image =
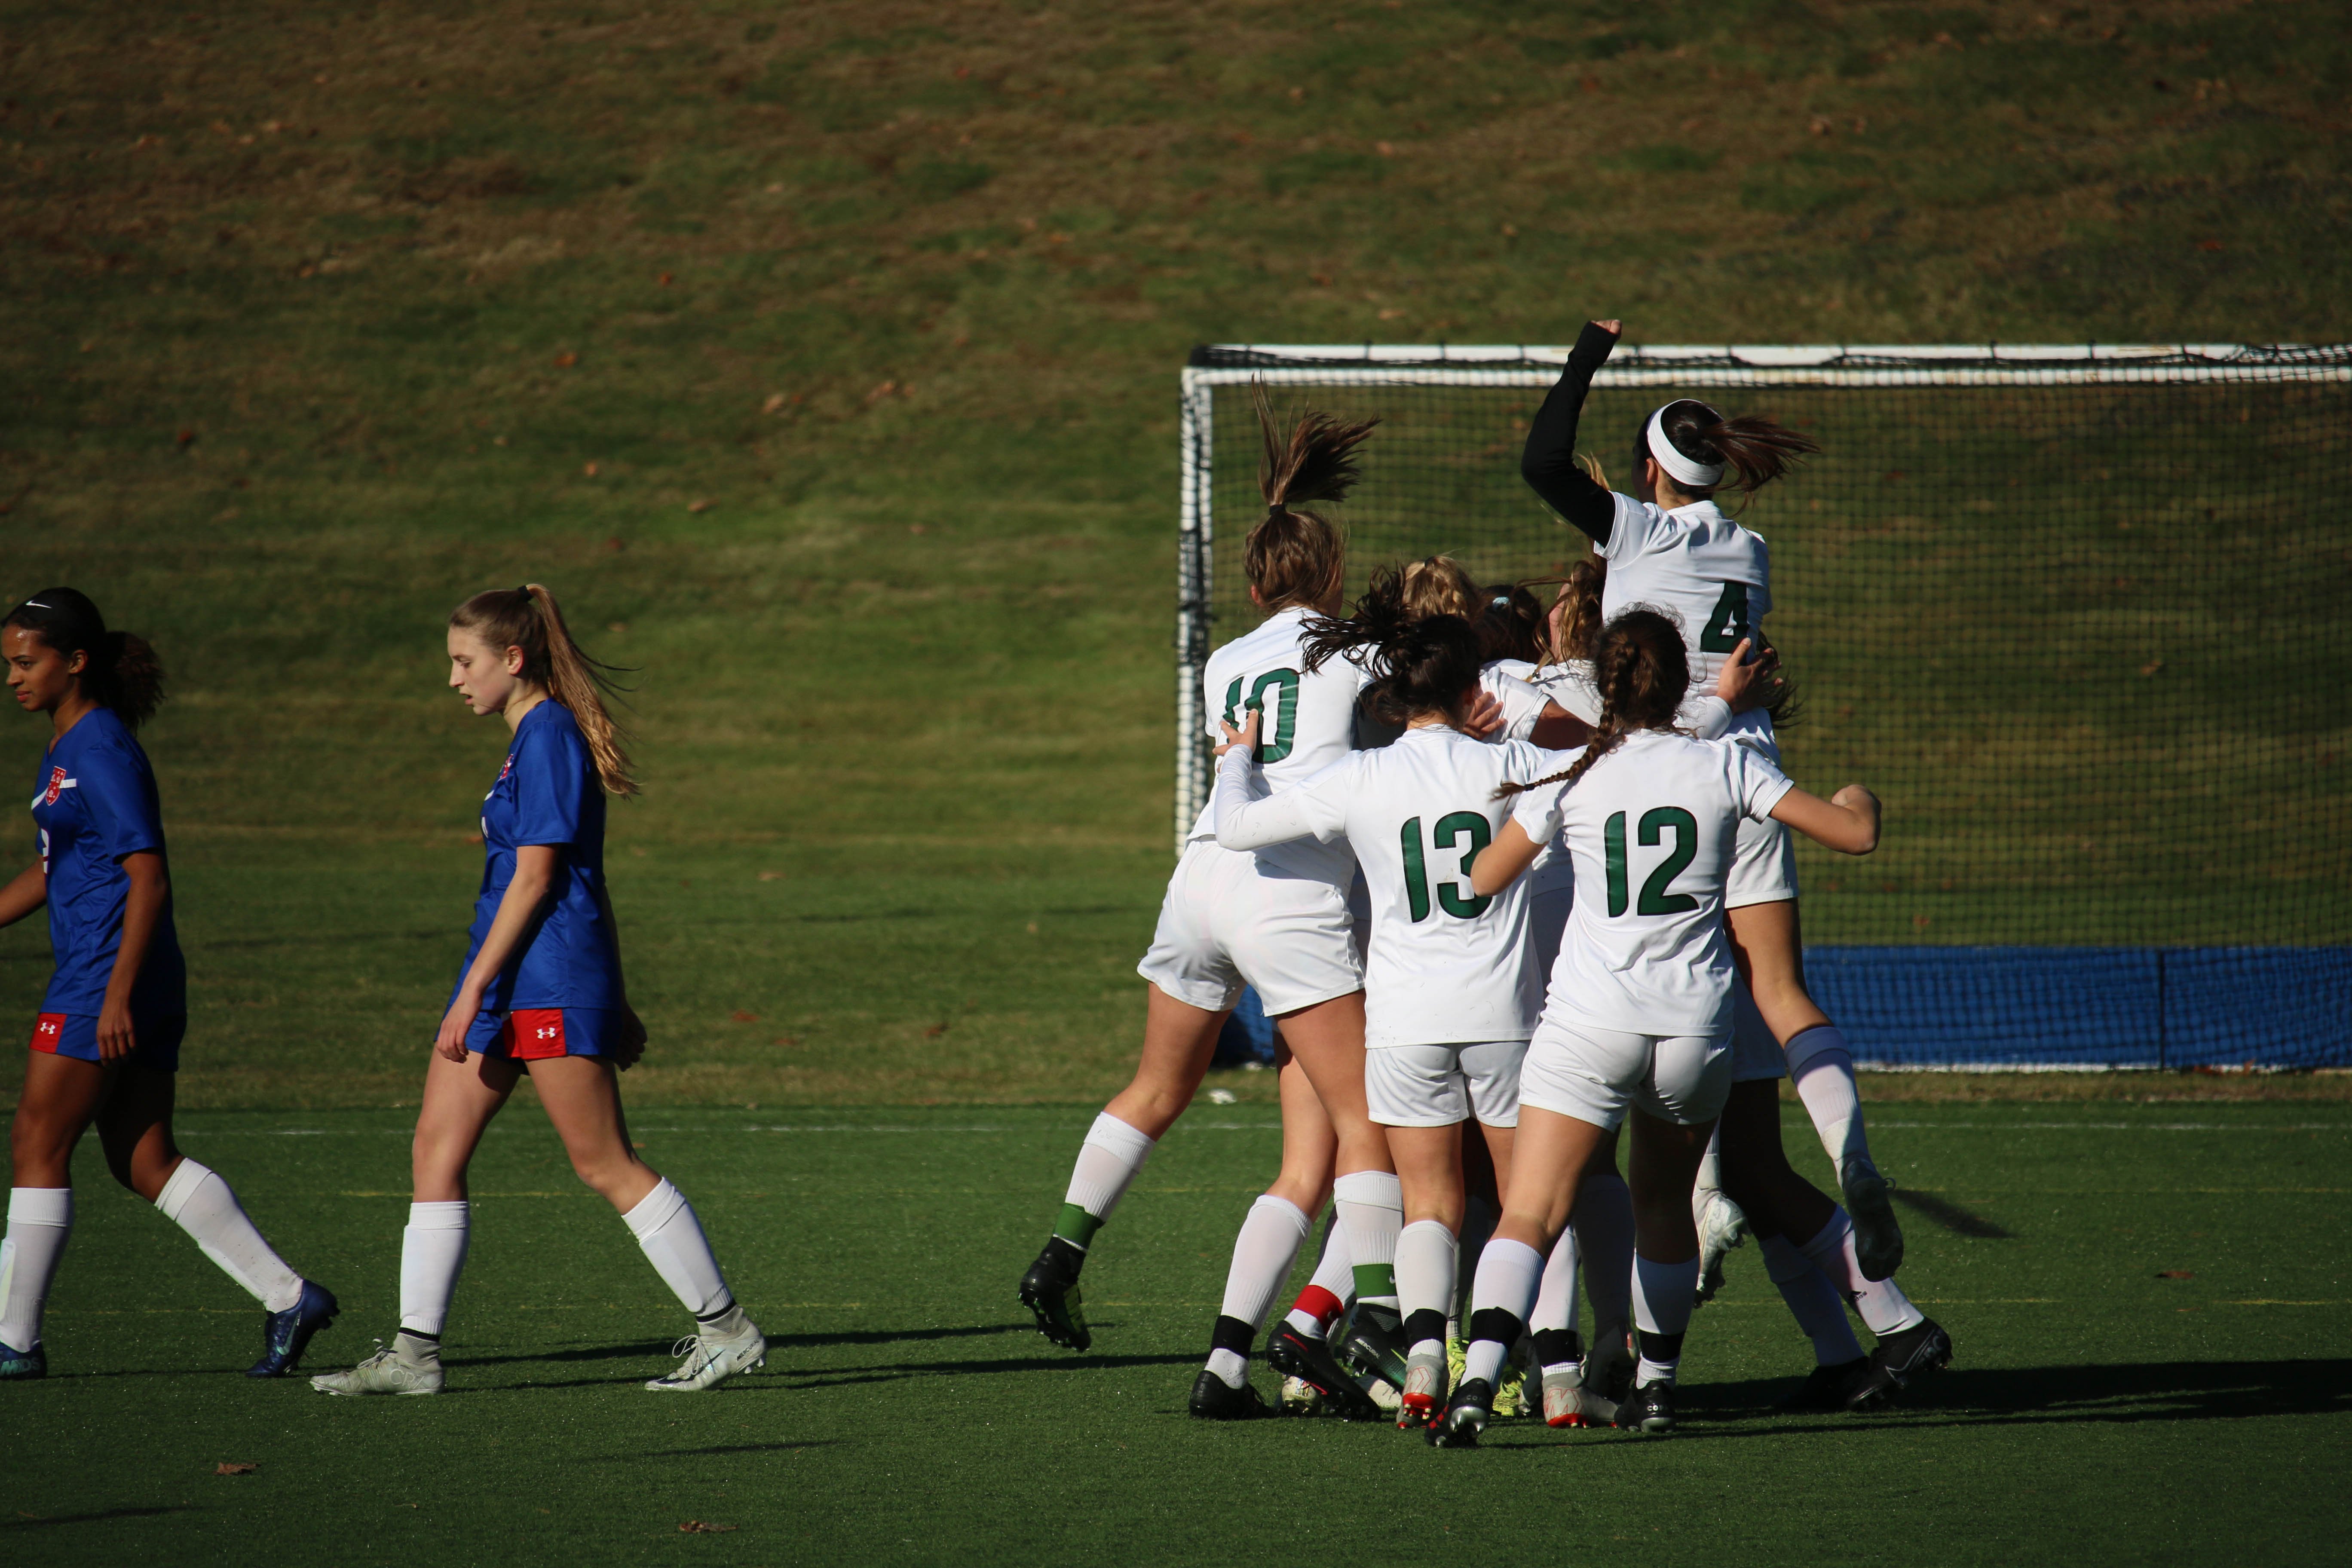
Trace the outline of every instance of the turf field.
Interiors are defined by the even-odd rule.
[[[1044,1229],[1087,1113],[1068,1109],[647,1112],[634,1129],[651,1159],[692,1194],[773,1346],[766,1373],[691,1399],[641,1393],[681,1318],[609,1211],[577,1189],[536,1110],[519,1101],[478,1163],[476,1242],[448,1340],[451,1391],[435,1400],[333,1401],[298,1384],[247,1384],[255,1311],[145,1205],[89,1187],[49,1321],[55,1376],[0,1400],[6,1558],[27,1563],[1228,1563],[1272,1552],[1362,1563],[1600,1558],[1653,1563],[2336,1562],[2352,1511],[2339,1479],[2352,1449],[2351,1292],[2340,1228],[2352,1116],[2344,1106],[1944,1106],[1881,1111],[1874,1142],[1944,1221],[1911,1207],[1906,1282],[1958,1342],[1956,1366],[1904,1412],[1868,1419],[1772,1417],[1764,1408],[1811,1364],[1749,1247],[1733,1256],[1727,1296],[1696,1318],[1684,1370],[1687,1429],[1664,1441],[1498,1426],[1483,1452],[1438,1452],[1393,1429],[1295,1420],[1211,1428],[1182,1415],[1236,1222],[1278,1156],[1270,1116],[1202,1106],[1167,1140],[1100,1243],[1087,1281],[1097,1349],[1081,1357],[1045,1345],[1012,1294]],[[189,1119],[188,1144],[235,1177],[289,1256],[341,1289],[349,1312],[313,1353],[345,1358],[391,1326],[406,1123],[394,1112],[208,1112]],[[1822,1163],[1801,1119],[1787,1138],[1808,1169]]]

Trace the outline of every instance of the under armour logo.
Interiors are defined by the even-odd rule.
[[[554,1026],[543,1026],[537,1027],[535,1032],[538,1038],[543,1039],[550,1039],[555,1037],[559,1033],[559,1029]]]
[[[37,1032],[45,1035],[55,1036],[60,1032],[59,1026],[54,1022],[44,1020],[38,1025]]]

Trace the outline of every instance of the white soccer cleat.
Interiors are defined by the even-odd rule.
[[[1899,1268],[1905,1254],[1904,1237],[1888,1195],[1892,1185],[1867,1158],[1856,1156],[1845,1161],[1840,1173],[1840,1184],[1853,1230],[1856,1257],[1865,1279],[1874,1281],[1891,1278]]]
[[[663,1392],[693,1392],[705,1390],[735,1374],[764,1364],[766,1342],[755,1325],[747,1322],[743,1332],[732,1338],[719,1338],[705,1334],[686,1337],[674,1345],[672,1353],[682,1358],[677,1369],[663,1377],[648,1381],[644,1386],[648,1390]]]
[[[336,1395],[391,1394],[395,1395],[437,1394],[444,1389],[445,1374],[437,1358],[430,1362],[413,1361],[379,1341],[377,1352],[349,1371],[314,1376],[310,1381],[314,1390]]]
[[[1580,1366],[1571,1365],[1542,1373],[1543,1415],[1548,1426],[1604,1428],[1613,1424],[1617,1405],[1585,1385]]]
[[[1700,1251],[1701,1273],[1696,1292],[1696,1302],[1703,1304],[1712,1299],[1724,1284],[1724,1263],[1728,1252],[1743,1245],[1748,1226],[1746,1215],[1738,1205],[1718,1190],[1702,1188],[1695,1200]]]

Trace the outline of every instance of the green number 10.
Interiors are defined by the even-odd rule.
[[[1265,694],[1269,688],[1278,689],[1274,711],[1265,717],[1261,729],[1259,762],[1269,764],[1282,761],[1291,754],[1295,732],[1300,678],[1297,670],[1283,668],[1260,674],[1244,700],[1243,689],[1246,676],[1234,678],[1225,696],[1224,721],[1239,730],[1244,708],[1265,711]]]

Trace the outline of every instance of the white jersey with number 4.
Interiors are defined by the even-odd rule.
[[[1305,623],[1316,613],[1300,605],[1277,611],[1255,629],[1217,649],[1207,661],[1203,679],[1205,730],[1213,742],[1222,739],[1220,721],[1239,730],[1253,708],[1263,712],[1259,756],[1267,792],[1277,795],[1353,752],[1357,699],[1370,678],[1358,666],[1336,655],[1316,671],[1308,672],[1302,643]],[[1307,842],[1283,847],[1260,858],[1289,873],[1346,885],[1352,879],[1353,865],[1346,847]],[[1213,790],[1189,837],[1193,841],[1217,837],[1215,794]]]
[[[1603,615],[1611,620],[1633,606],[1646,605],[1664,610],[1680,622],[1690,656],[1692,692],[1711,691],[1723,662],[1738,642],[1754,635],[1770,607],[1769,551],[1764,539],[1721,512],[1711,500],[1668,510],[1618,492],[1607,542],[1597,548],[1609,564],[1603,594]]]
[[[1573,858],[1575,896],[1545,1001],[1545,1016],[1631,1033],[1662,1036],[1717,1035],[1730,1030],[1736,974],[1723,916],[1726,887],[1742,820],[1764,820],[1793,785],[1773,764],[1747,746],[1706,742],[1660,731],[1633,733],[1571,787],[1554,784],[1521,795],[1512,816],[1538,845],[1561,834]]]
[[[1222,760],[1216,785],[1220,842],[1229,848],[1252,848],[1305,835],[1328,845],[1351,845],[1370,894],[1373,914],[1365,973],[1368,1047],[1528,1039],[1542,1008],[1542,979],[1529,957],[1524,878],[1495,896],[1478,897],[1470,889],[1469,865],[1510,815],[1510,802],[1493,799],[1497,784],[1539,777],[1567,766],[1567,756],[1520,742],[1482,742],[1440,724],[1409,730],[1391,746],[1354,752],[1318,776],[1269,798],[1251,800],[1251,764],[1238,749]]]

